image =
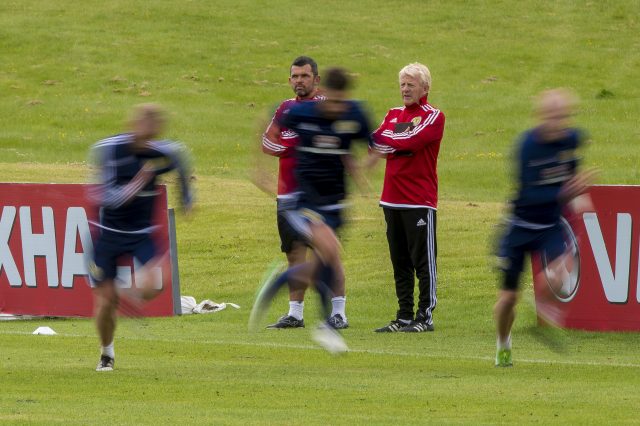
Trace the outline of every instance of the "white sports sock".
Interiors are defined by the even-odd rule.
[[[507,341],[501,341],[499,337],[498,337],[497,341],[497,345],[498,349],[511,349],[511,335],[509,334],[506,340]]]
[[[114,343],[112,340],[111,344],[102,347],[102,355],[104,355],[108,356],[113,359],[115,358],[114,347]]]
[[[288,315],[298,320],[303,320],[304,301],[290,301],[289,304],[289,311]]]
[[[347,319],[345,311],[346,297],[347,296],[336,296],[338,297],[334,297],[331,299],[332,305],[332,311],[331,316],[333,316],[337,314],[340,314],[342,318],[346,320]]]

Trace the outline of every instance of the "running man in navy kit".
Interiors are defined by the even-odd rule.
[[[119,297],[115,283],[117,259],[126,254],[132,255],[143,265],[150,265],[158,253],[151,237],[153,208],[156,196],[155,182],[158,175],[174,170],[179,173],[183,208],[190,210],[193,198],[189,184],[190,174],[183,145],[176,142],[153,140],[161,133],[165,121],[163,111],[155,104],[145,104],[134,108],[130,123],[130,132],[113,136],[96,143],[92,149],[92,156],[97,168],[99,183],[90,195],[100,209],[100,221],[92,224],[99,228],[100,234],[95,246],[93,259],[88,268],[94,285],[96,325],[103,350],[96,371],[112,371],[114,364],[114,335]],[[140,299],[149,300],[158,295],[158,290],[151,289],[150,274],[143,274],[143,283],[137,283]]]
[[[320,294],[325,308],[324,319],[328,316],[332,290],[344,285],[344,272],[340,256],[340,245],[335,232],[343,223],[342,213],[346,196],[345,175],[347,171],[359,185],[363,184],[351,153],[352,140],[370,141],[368,118],[359,103],[347,98],[350,79],[344,70],[337,68],[327,70],[322,81],[324,100],[297,103],[283,116],[281,125],[296,132],[299,138],[296,148],[296,166],[295,170],[298,187],[297,195],[284,210],[287,220],[305,242],[311,246],[314,253],[313,260],[289,269],[278,276],[273,276],[265,282],[255,304],[250,324],[253,328],[279,288],[287,282],[291,287],[301,282],[311,283]],[[339,335],[332,330],[331,324],[327,324],[316,337],[317,341],[330,351],[346,351],[346,346]]]
[[[506,231],[500,243],[498,255],[502,276],[501,289],[494,309],[497,331],[497,348],[495,365],[499,367],[512,366],[511,337],[510,333],[515,316],[515,307],[518,298],[519,280],[523,268],[525,255],[533,252],[544,253],[548,262],[548,279],[554,288],[560,288],[562,283],[562,273],[567,252],[560,223],[561,211],[566,205],[576,212],[586,211],[592,205],[586,192],[591,178],[591,173],[577,173],[578,160],[576,152],[585,137],[580,130],[570,127],[570,122],[575,102],[572,94],[563,89],[555,89],[541,93],[535,110],[540,124],[521,136],[515,158],[518,188],[515,199],[511,203],[511,212]]]
[[[286,254],[289,268],[305,262],[307,255],[307,247],[288,223],[284,215],[281,205],[286,205],[288,199],[294,197],[297,190],[297,182],[295,177],[296,157],[296,152],[295,148],[298,143],[298,135],[293,131],[281,125],[282,116],[295,104],[312,100],[322,100],[323,96],[319,92],[318,86],[320,81],[317,64],[311,57],[301,56],[295,59],[290,67],[289,84],[297,97],[283,101],[274,113],[273,117],[262,136],[262,149],[266,154],[279,157],[277,195],[277,223],[281,244],[281,251]],[[294,289],[290,286],[289,303],[289,312],[267,327],[271,329],[284,329],[304,327],[304,298],[305,288]],[[338,289],[334,303],[344,299],[344,289]]]

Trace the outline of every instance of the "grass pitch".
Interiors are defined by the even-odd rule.
[[[98,345],[91,320],[50,320],[0,323],[0,424],[248,424],[635,423],[637,416],[640,363],[637,356],[639,334],[566,332],[566,351],[558,354],[539,342],[533,310],[523,302],[514,332],[514,369],[496,370],[492,365],[495,342],[491,312],[496,290],[489,249],[494,226],[509,192],[508,158],[513,138],[529,124],[530,97],[544,88],[562,85],[574,88],[583,99],[577,121],[590,132],[594,143],[585,151],[585,163],[601,168],[600,182],[632,184],[638,182],[637,140],[639,47],[638,1],[582,2],[423,2],[331,1],[316,5],[249,1],[220,2],[132,1],[96,2],[6,0],[0,4],[0,36],[3,46],[0,81],[0,177],[1,181],[72,182],[85,181],[84,161],[90,144],[121,129],[120,123],[131,104],[150,101],[165,104],[174,114],[169,136],[188,142],[195,154],[200,206],[191,220],[179,218],[178,231],[182,294],[240,304],[242,309],[201,316],[120,321],[116,344],[116,372],[97,375]],[[382,172],[372,175],[374,194],[353,197],[351,224],[344,236],[350,328],[343,333],[352,351],[343,357],[332,357],[310,343],[308,331],[247,333],[246,325],[254,291],[266,265],[278,255],[274,200],[257,191],[246,179],[258,143],[256,121],[277,102],[292,95],[285,82],[290,61],[299,54],[312,55],[322,66],[342,64],[358,75],[357,97],[366,100],[376,123],[388,108],[399,104],[396,76],[401,66],[416,60],[428,64],[435,78],[430,100],[447,114],[447,126],[440,156],[441,201],[438,212],[439,284],[435,334],[378,336],[371,331],[394,317],[395,303],[382,214],[376,204]],[[51,325],[60,335],[49,337],[29,334],[39,325]],[[316,312],[316,298],[309,294],[305,317],[311,326]],[[275,302],[272,319],[286,310],[285,296]]]

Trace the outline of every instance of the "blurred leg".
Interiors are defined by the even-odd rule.
[[[101,344],[104,347],[111,344],[114,339],[114,334],[116,326],[116,312],[118,304],[118,296],[116,292],[114,281],[111,279],[102,282],[98,287],[94,288],[95,314],[96,327],[98,332]]]
[[[304,263],[306,260],[307,246],[300,242],[296,241],[292,243],[292,249],[286,253],[288,267],[291,268],[297,265]],[[289,286],[289,301],[301,302],[304,301],[304,296],[307,286],[305,281],[303,281],[294,286]]]
[[[499,290],[498,299],[494,309],[494,316],[495,316],[498,341],[503,344],[507,344],[510,338],[511,329],[515,318],[515,308],[518,298],[518,292],[515,290]]]

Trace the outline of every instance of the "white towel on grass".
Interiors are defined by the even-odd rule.
[[[181,309],[183,315],[192,314],[200,314],[218,312],[227,308],[228,305],[236,309],[240,309],[240,306],[234,303],[217,303],[212,301],[208,299],[203,300],[202,302],[198,303],[194,297],[190,296],[181,296]]]

